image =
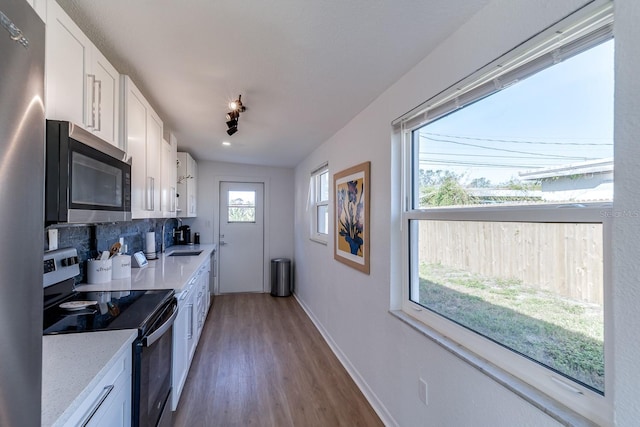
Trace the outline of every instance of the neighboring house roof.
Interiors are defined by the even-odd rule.
[[[608,173],[613,172],[613,158],[601,158],[603,159],[592,160],[584,162],[550,167],[531,171],[519,172],[519,176],[524,180],[538,180],[550,178],[584,174],[603,173]]]

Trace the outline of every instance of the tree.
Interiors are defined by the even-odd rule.
[[[421,187],[442,185],[447,179],[452,179],[459,182],[463,175],[459,175],[451,171],[445,170],[428,170],[420,169],[418,178]]]
[[[479,177],[481,178],[476,178],[471,181],[468,187],[471,188],[491,188],[492,184],[490,180],[484,177]]]
[[[440,186],[429,186],[424,189],[421,199],[421,205],[426,206],[441,206],[464,205],[474,204],[478,203],[478,199],[470,194],[461,186],[457,180],[451,176],[447,176]]]
[[[541,184],[539,180],[528,182],[523,182],[514,178],[512,178],[508,181],[500,184],[498,187],[513,190],[529,191],[536,190],[541,190]]]

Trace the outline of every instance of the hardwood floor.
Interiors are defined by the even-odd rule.
[[[318,331],[294,298],[275,298],[267,294],[235,294],[216,296],[203,331],[177,410],[174,414],[174,426],[244,426],[299,426],[304,427],[323,426],[384,426],[330,349]]]

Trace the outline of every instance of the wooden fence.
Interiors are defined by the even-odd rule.
[[[519,280],[528,286],[553,292],[561,296],[592,303],[603,304],[603,233],[601,224],[496,222],[456,221],[419,221],[420,244],[419,257],[421,262],[436,263],[485,276]]]

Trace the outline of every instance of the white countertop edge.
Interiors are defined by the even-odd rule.
[[[51,335],[43,336],[43,379],[41,400],[42,404],[42,426],[50,426],[54,427],[63,426],[76,411],[114,365],[122,351],[132,351],[132,344],[138,334],[137,329]],[[97,360],[91,359],[97,355]]]
[[[211,253],[217,249],[217,244],[202,244],[198,245],[175,245],[168,248],[165,254],[159,254],[158,259],[148,261],[148,266],[143,268],[132,268],[130,278],[112,280],[108,282],[96,284],[81,284],[76,286],[76,290],[82,292],[100,292],[113,291],[173,289],[177,293],[181,292],[203,264],[209,260]],[[171,256],[173,252],[194,251],[202,250],[202,253],[196,256]]]

